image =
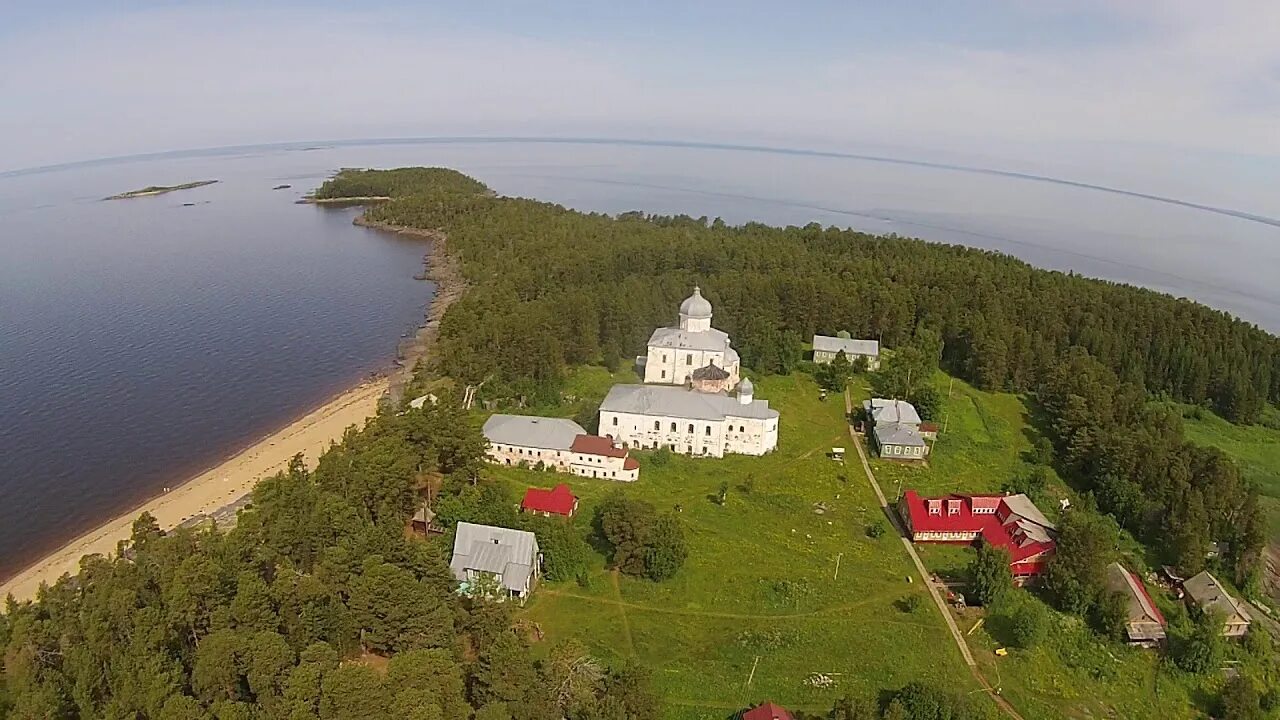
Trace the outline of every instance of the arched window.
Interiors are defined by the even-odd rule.
[[[654,425],[654,430],[656,431],[660,430],[660,421],[655,420]]]
[[[617,427],[618,423],[618,418],[619,417],[615,416],[612,419],[612,425]]]
[[[712,429],[710,425],[707,425],[705,429],[705,435],[709,437],[712,433]]]
[[[687,431],[692,434],[695,430],[695,428],[693,424],[692,423],[688,425],[688,429]]]

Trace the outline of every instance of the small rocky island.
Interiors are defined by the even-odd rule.
[[[195,188],[217,183],[219,180],[203,180],[178,185],[168,186],[151,186],[107,197],[103,200],[115,200],[158,195],[176,191]]]

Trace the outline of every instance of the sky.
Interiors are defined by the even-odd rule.
[[[1280,215],[1280,15],[1275,0],[941,0],[937,2],[611,2],[604,0],[521,2],[178,2],[71,0],[52,2],[0,2],[0,171],[137,153],[272,142],[431,136],[534,136],[663,139],[837,150],[977,165],[1110,185],[1274,216]]]

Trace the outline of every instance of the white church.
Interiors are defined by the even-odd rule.
[[[643,371],[644,385],[614,385],[599,409],[599,433],[628,448],[666,448],[682,454],[721,457],[727,453],[764,455],[777,447],[779,413],[764,400],[755,399],[750,381],[740,377],[740,360],[726,333],[711,327],[712,307],[697,287],[679,308],[679,326],[655,329],[648,343],[647,355],[636,358]]]
[[[650,384],[684,385],[692,381],[703,390],[726,390],[737,386],[740,379],[740,361],[737,352],[732,348],[727,334],[711,326],[712,306],[701,294],[700,288],[695,286],[693,294],[680,304],[678,327],[657,328],[649,339],[646,356],[638,359],[643,367],[644,382]]]

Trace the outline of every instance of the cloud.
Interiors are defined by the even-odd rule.
[[[1138,29],[1101,42],[1058,42],[1042,48],[1019,43],[960,44],[937,34],[821,48],[822,52],[721,57],[695,47],[668,48],[631,37],[535,37],[510,28],[466,29],[423,16],[370,11],[172,8],[64,21],[0,43],[0,65],[22,71],[0,75],[0,164],[8,168],[91,157],[179,148],[287,140],[442,134],[590,134],[851,146],[878,144],[993,158],[1028,169],[1077,171],[1092,181],[1161,175],[1193,162],[1230,174],[1230,155],[1280,158],[1280,49],[1272,35],[1280,23],[1280,4],[1260,2],[1213,4],[1178,0],[1170,3],[1090,3],[1091,12]],[[1010,6],[1044,31],[1083,5],[1012,0]]]

